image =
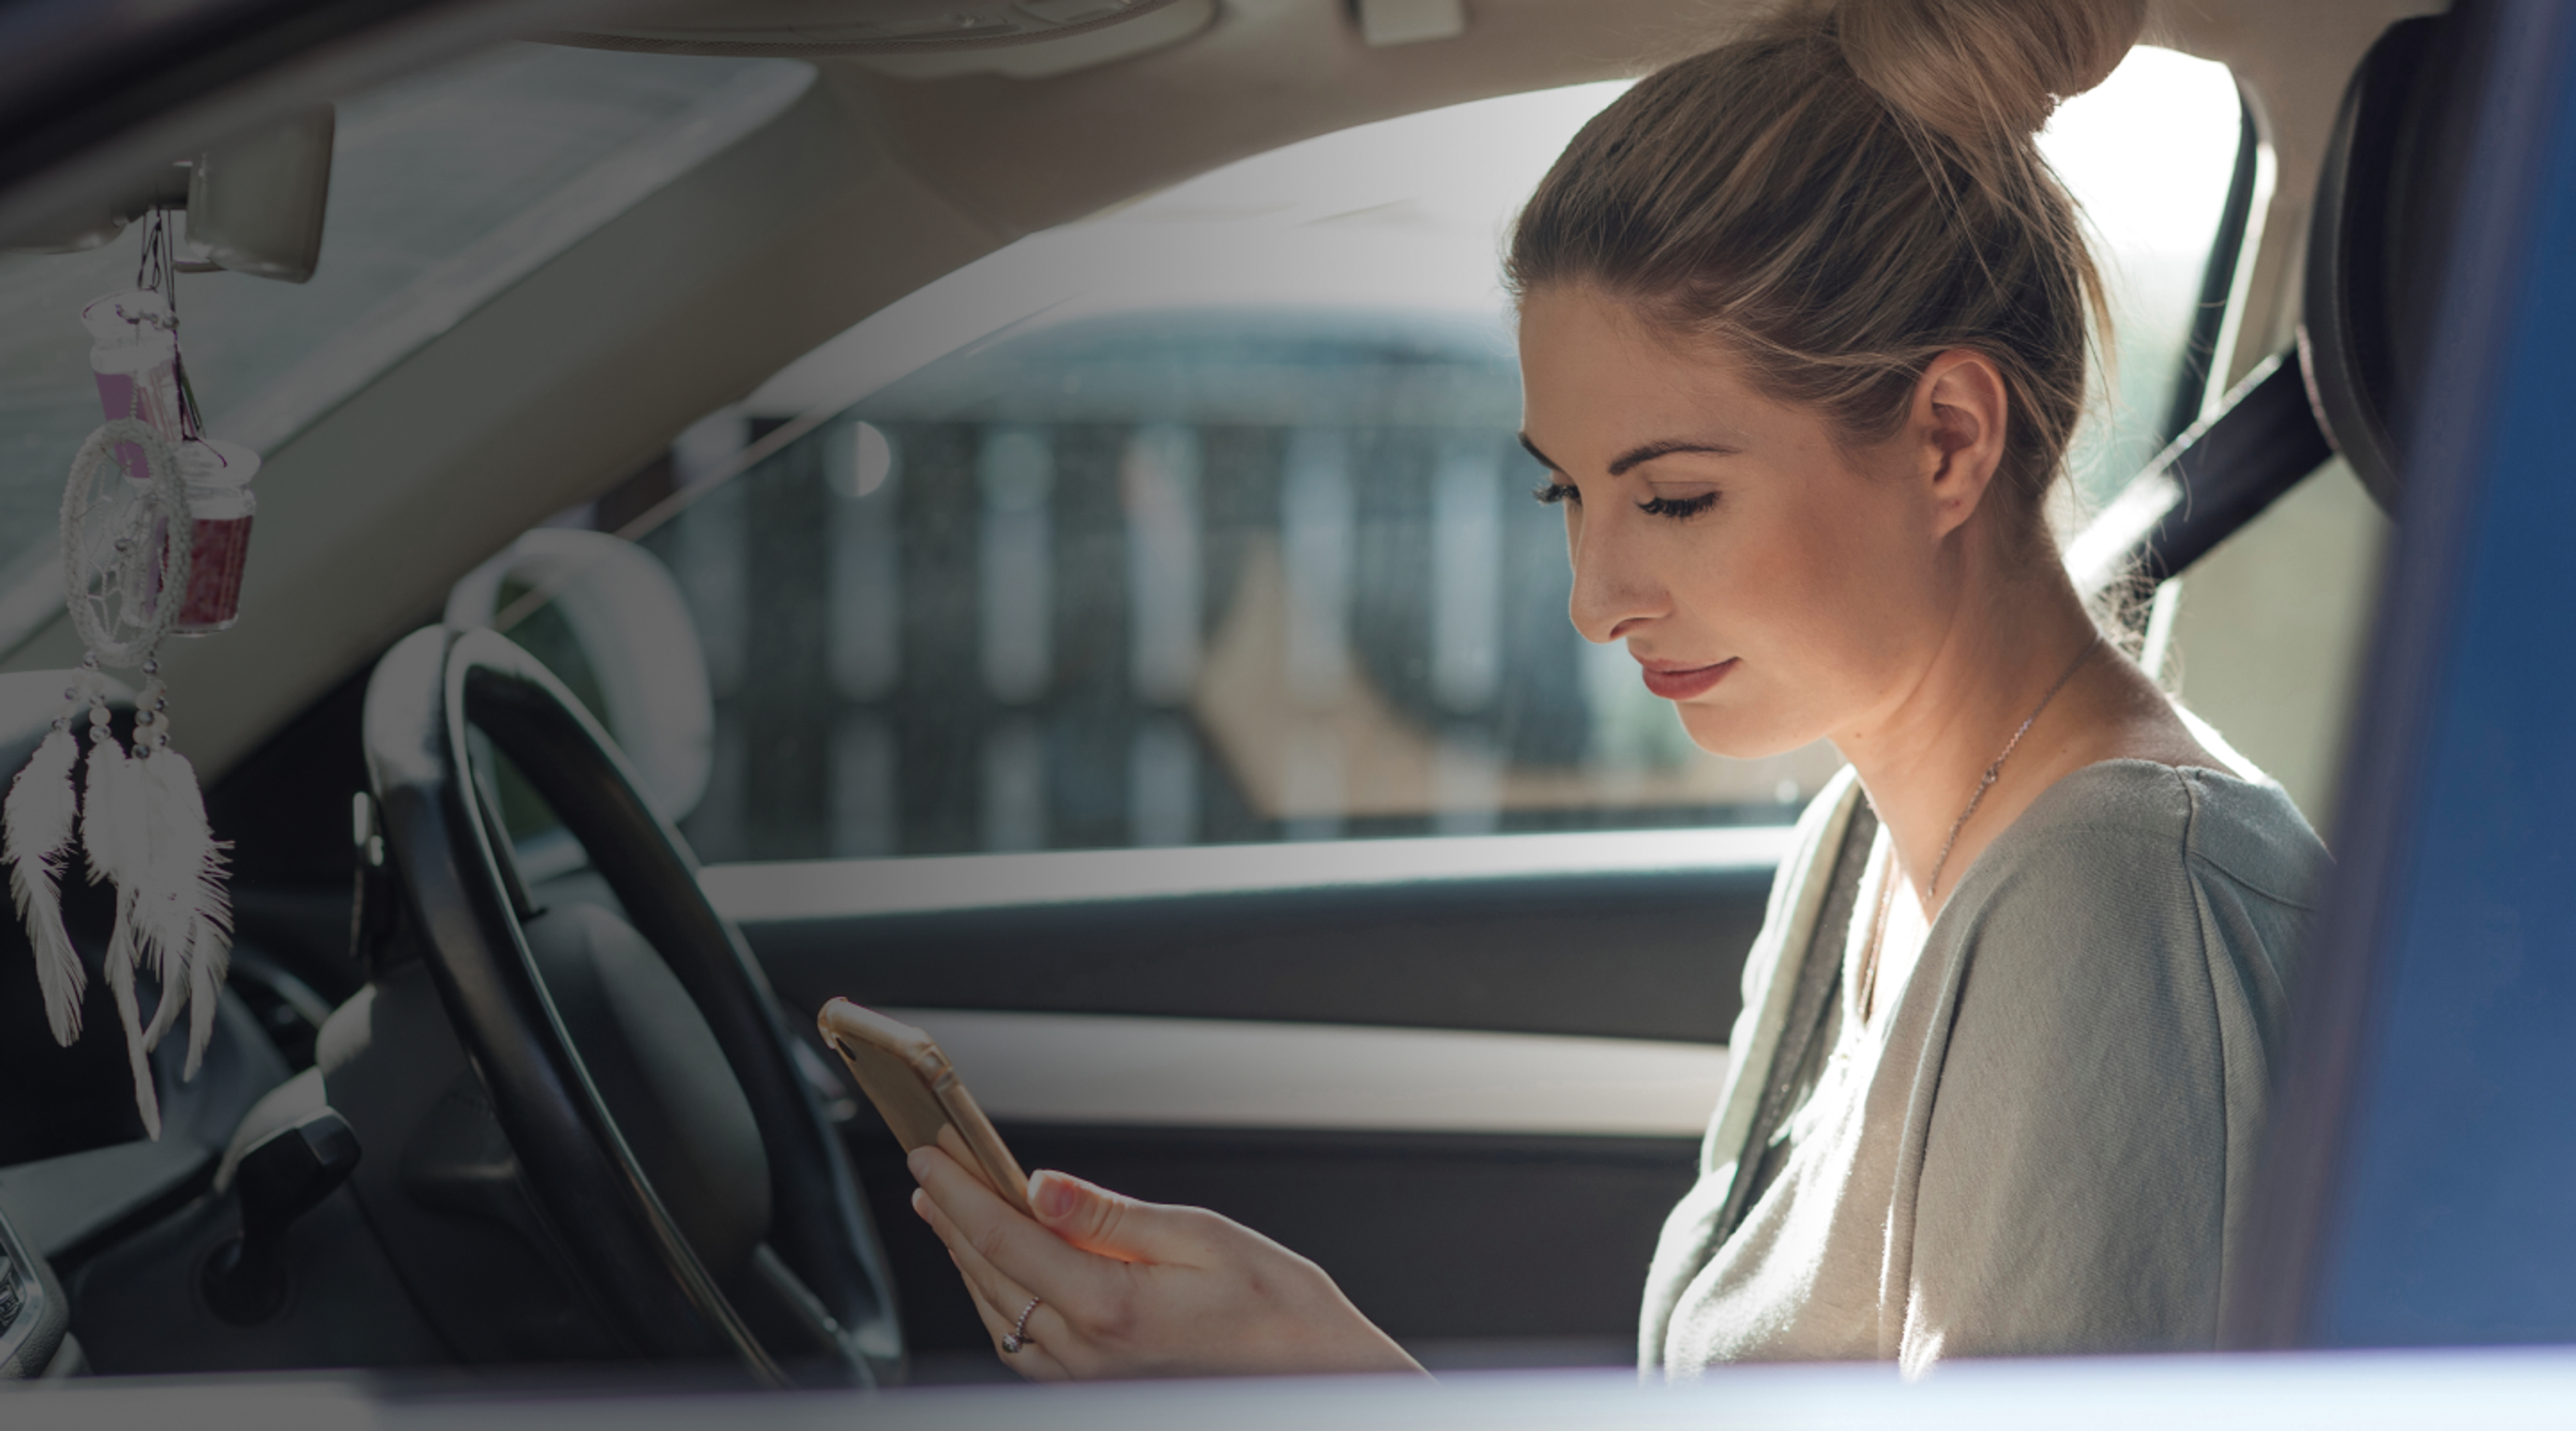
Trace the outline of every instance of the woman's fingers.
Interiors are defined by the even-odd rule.
[[[941,1237],[998,1354],[1019,1374],[1034,1380],[1066,1380],[1072,1377],[1059,1358],[1037,1337],[1037,1316],[1052,1311],[1041,1305],[1032,1309],[1032,1295],[995,1269],[958,1236],[955,1229],[925,1192],[916,1191],[912,1200],[915,1211]],[[1018,1351],[1011,1351],[1005,1340],[1016,1334],[1022,1339]],[[1031,1311],[1025,1325],[1020,1316],[1024,1309]]]
[[[1029,1380],[1042,1381],[1072,1380],[1072,1375],[1044,1344],[1025,1334],[1018,1352],[1005,1351],[1004,1342],[1018,1327],[1017,1313],[1006,1316],[988,1300],[973,1278],[968,1276],[962,1262],[952,1252],[951,1261],[957,1268],[978,1316],[992,1339],[997,1356],[1014,1371]]]
[[[936,1134],[937,1148],[962,1169],[986,1187],[997,1191],[991,1177],[953,1124],[943,1123]]]
[[[1208,1211],[1137,1202],[1050,1171],[1032,1180],[1031,1195],[1043,1222],[1013,1210],[974,1174],[934,1146],[913,1151],[909,1166],[923,1186],[913,1205],[946,1244],[997,1347],[1017,1330],[1028,1344],[1012,1358],[1039,1356],[1023,1369],[1034,1377],[1416,1370],[1418,1365],[1353,1307],[1320,1269],[1276,1244]],[[1074,1246],[1075,1237],[1100,1252]]]
[[[1035,1295],[989,1262],[926,1191],[917,1190],[912,1200],[915,1209],[939,1236],[971,1290],[981,1301],[997,1311],[1006,1306],[1016,1309],[1025,1306]]]
[[[1128,1262],[1150,1260],[1142,1248],[1131,1245],[1140,1220],[1132,1215],[1133,1200],[1054,1170],[1043,1170],[1031,1176],[1028,1196],[1041,1224],[1067,1242],[1082,1250]]]
[[[1217,1250],[1208,1234],[1208,1220],[1199,1210],[1142,1202],[1054,1170],[1042,1170],[1030,1179],[1029,1197],[1041,1225],[1075,1247],[1124,1262],[1150,1262],[1171,1265],[1205,1266],[1214,1260]]]
[[[1073,1331],[1056,1307],[989,1262],[926,1191],[915,1192],[914,1208],[941,1238],[970,1293],[998,1351],[1013,1357],[1028,1355],[1028,1346],[1047,1346],[1049,1360],[1063,1367]],[[1016,1332],[1024,1339],[1023,1351],[1011,1354],[1004,1347],[1004,1339]],[[1023,1311],[1029,1314],[1025,1324],[1020,1320]]]
[[[1010,1281],[1060,1306],[1078,1306],[1109,1265],[1076,1249],[1007,1205],[978,1177],[936,1149],[925,1147],[911,1153],[908,1164],[937,1215],[932,1224],[953,1251],[975,1253],[977,1258],[1001,1271]]]

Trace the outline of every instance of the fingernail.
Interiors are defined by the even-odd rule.
[[[1077,1205],[1078,1195],[1069,1178],[1047,1171],[1042,1171],[1031,1176],[1029,1194],[1032,1205],[1044,1219],[1053,1220],[1069,1215]]]
[[[906,1161],[908,1170],[919,1179],[926,1162],[926,1152],[924,1148],[915,1148],[908,1153]]]
[[[928,1221],[927,1196],[924,1190],[916,1188],[912,1193],[909,1201],[913,1211],[924,1220]]]

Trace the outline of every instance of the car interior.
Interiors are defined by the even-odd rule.
[[[101,981],[69,1046],[50,1035],[22,929],[0,945],[0,1377],[357,1369],[882,1386],[1008,1379],[943,1249],[910,1212],[902,1149],[812,1030],[833,996],[892,1011],[935,1034],[1022,1164],[1224,1213],[1307,1255],[1432,1370],[1630,1364],[1639,1285],[1664,1213],[1691,1183],[1750,944],[1797,808],[1836,768],[1828,749],[1745,763],[1700,756],[1567,630],[1558,519],[1527,502],[1510,331],[1490,259],[1512,202],[1624,80],[1724,34],[1734,0],[798,0],[314,8],[302,33],[174,6],[168,29],[114,33],[60,16],[46,85],[1,62],[0,476],[0,751],[14,770],[53,726],[84,645],[61,607],[53,480],[92,425],[79,305],[117,288],[148,216],[183,212],[182,338],[209,423],[263,459],[238,624],[161,651],[172,721],[230,851],[235,943],[211,1050],[192,1078],[175,1040],[151,1056],[163,1127],[149,1138]],[[2406,405],[2463,164],[2458,24],[2425,0],[2214,0],[2158,5],[2148,47],[2043,141],[2093,220],[2125,304],[2061,529],[2068,561],[2141,661],[2332,840],[2339,774],[2414,413]],[[223,228],[221,158],[301,135],[309,163]],[[95,973],[115,915],[97,885],[64,880],[68,927]],[[195,199],[172,189],[173,157],[204,165]]]

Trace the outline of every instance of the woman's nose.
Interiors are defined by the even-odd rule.
[[[1634,623],[1665,615],[1670,604],[1662,584],[1629,544],[1620,540],[1615,519],[1609,521],[1585,520],[1569,529],[1569,552],[1574,572],[1568,613],[1579,633],[1587,640],[1604,645],[1628,635]]]

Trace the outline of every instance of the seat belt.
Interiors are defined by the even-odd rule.
[[[2335,454],[2320,423],[2298,354],[2286,351],[2260,363],[2224,397],[2220,410],[2187,430],[2117,494],[2067,548],[2066,565],[2080,595],[2090,598],[2139,573],[2152,585],[2180,573],[2259,515]]]
[[[1836,993],[1862,881],[1880,823],[1865,794],[1857,799],[1835,859],[1827,893],[1799,969],[1798,982],[1767,1076],[1763,1095],[1736,1164],[1736,1170],[1710,1246],[1722,1246],[1749,1209],[1753,1182],[1765,1153],[1785,1120],[1793,1113],[1796,1077],[1821,1032]]]

